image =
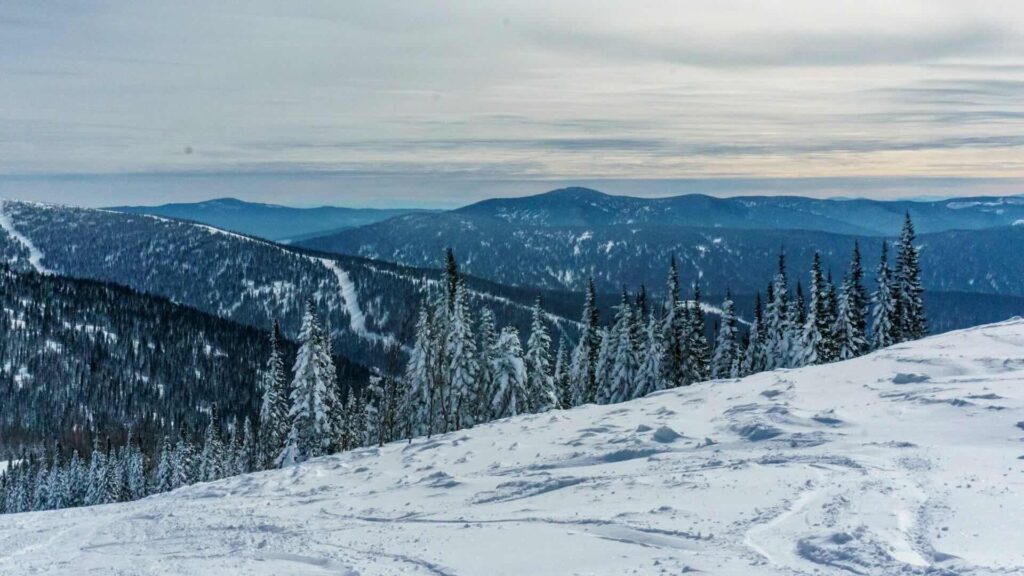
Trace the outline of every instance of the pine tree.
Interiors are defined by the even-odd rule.
[[[739,353],[737,339],[737,320],[734,303],[731,298],[731,291],[727,289],[726,297],[722,304],[722,314],[715,345],[714,354],[711,364],[711,378],[717,379],[735,377],[735,362]]]
[[[259,463],[261,468],[270,468],[282,450],[289,430],[289,414],[290,410],[283,356],[281,349],[281,331],[279,323],[275,321],[270,336],[270,355],[260,381],[261,401],[259,419],[260,426],[259,447]]]
[[[767,369],[783,368],[790,367],[793,348],[791,340],[792,333],[791,320],[789,306],[784,252],[780,252],[778,270],[772,285],[771,292],[772,297],[768,304],[765,319],[767,326]]]
[[[472,330],[472,322],[468,292],[464,282],[457,281],[455,299],[448,335],[446,355],[449,360],[449,394],[445,408],[446,431],[455,430],[475,424],[477,408],[479,401],[476,397],[476,386],[475,379],[478,373],[476,342]]]
[[[299,335],[300,347],[296,358],[291,392],[290,431],[284,448],[277,460],[277,466],[288,466],[325,454],[336,441],[335,415],[329,411],[338,404],[333,395],[333,384],[325,379],[323,358],[324,352],[324,336],[318,323],[314,302],[309,300]]]
[[[582,328],[580,339],[573,353],[570,379],[573,391],[572,406],[595,402],[597,391],[596,371],[600,349],[599,313],[596,302],[596,292],[592,277],[588,282],[588,287],[581,320]]]
[[[811,298],[807,316],[803,324],[802,343],[803,358],[801,364],[806,365],[823,364],[833,360],[830,339],[832,327],[829,323],[827,287],[822,274],[820,253],[815,252],[812,264],[810,283]]]
[[[200,481],[208,482],[217,480],[226,476],[225,469],[225,449],[222,442],[221,423],[217,403],[211,404],[210,419],[205,431],[202,448],[199,458],[199,473]]]
[[[416,326],[414,343],[406,369],[404,380],[405,384],[401,410],[405,434],[410,438],[427,434],[429,429],[431,375],[433,371],[434,358],[432,313],[428,303],[425,298],[420,309],[418,322]]]
[[[881,349],[895,344],[898,340],[898,319],[896,315],[896,296],[894,292],[892,273],[888,263],[888,243],[883,240],[881,250],[881,258],[876,274],[876,280],[877,288],[872,297],[872,325],[871,348],[876,349]]]
[[[853,288],[849,278],[845,278],[839,297],[839,310],[834,331],[836,335],[838,344],[838,359],[843,360],[854,358],[862,354],[866,347],[863,336],[856,327],[856,316]]]
[[[525,366],[527,374],[527,390],[530,412],[544,412],[559,407],[559,402],[552,371],[551,340],[544,317],[541,301],[539,296],[535,302],[532,312],[532,319],[530,335],[528,339],[525,360]]]
[[[688,330],[685,317],[687,310],[680,298],[678,271],[674,254],[671,259],[667,285],[668,295],[666,301],[662,329],[662,358],[660,363],[662,370],[662,380],[668,388],[680,386],[686,383],[686,371],[685,367]]]
[[[848,276],[848,280],[850,284],[851,300],[851,311],[854,329],[859,335],[860,340],[867,342],[867,320],[869,312],[870,299],[864,284],[864,274],[859,246],[859,242],[855,240]],[[858,356],[868,351],[866,347],[858,352]]]
[[[601,399],[606,403],[617,403],[631,399],[634,393],[636,375],[639,369],[639,360],[635,338],[633,331],[634,327],[633,312],[627,293],[623,289],[623,295],[615,321],[611,331],[614,336],[613,340],[609,342],[609,351],[611,355],[610,374],[607,380],[607,388],[601,395]]]
[[[701,301],[701,294],[699,285],[694,284],[694,300],[688,305],[687,322],[686,354],[684,360],[686,384],[707,380],[710,376],[711,348],[706,335],[706,320]]]
[[[173,455],[172,448],[169,438],[165,435],[162,445],[152,488],[152,493],[161,493],[171,491],[176,487],[174,475]]]
[[[924,337],[927,332],[927,327],[922,298],[923,288],[921,283],[918,251],[914,244],[915,238],[914,228],[908,211],[899,241],[895,278],[899,315],[899,333],[900,341],[914,340]]]
[[[475,396],[477,399],[476,422],[485,422],[490,420],[494,417],[492,411],[492,401],[495,396],[495,373],[498,361],[499,352],[498,345],[499,337],[493,312],[485,307],[480,313],[479,334],[479,344],[478,348],[480,357],[478,364],[478,373],[475,384],[476,388]]]
[[[648,318],[640,362],[635,384],[630,397],[635,398],[641,397],[664,388],[661,363],[664,356],[662,348],[662,333],[659,319],[656,314],[650,314]]]
[[[747,336],[747,341],[743,356],[743,360],[740,371],[740,375],[745,376],[766,370],[767,360],[765,341],[766,327],[764,321],[762,299],[759,291],[755,298],[755,304],[753,318]]]
[[[495,393],[492,403],[492,412],[495,418],[501,418],[513,416],[524,413],[524,404],[527,398],[526,381],[526,371],[523,352],[518,333],[513,327],[504,327],[500,334],[497,346],[498,352],[495,373]]]

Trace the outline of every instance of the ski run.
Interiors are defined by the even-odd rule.
[[[0,574],[263,575],[448,575],[683,574],[1021,574],[1024,567],[1024,320],[1017,319],[901,344],[848,361],[707,382],[663,391],[629,402],[514,417],[431,438],[421,438],[314,459],[294,467],[203,483],[128,503],[0,516]]]

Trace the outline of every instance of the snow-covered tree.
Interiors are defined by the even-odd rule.
[[[662,349],[662,335],[661,324],[656,314],[650,314],[648,318],[640,363],[632,393],[631,398],[641,397],[664,388],[663,373],[661,363],[664,356]]]
[[[898,322],[896,300],[893,283],[892,273],[888,261],[888,242],[882,241],[881,256],[876,275],[876,289],[872,296],[872,309],[871,314],[872,320],[871,347],[876,350],[887,347],[898,342]]]
[[[502,329],[498,340],[495,373],[494,397],[492,403],[492,412],[495,418],[503,418],[525,413],[524,405],[527,401],[526,378],[526,371],[523,351],[518,333],[514,327],[507,327]]]
[[[901,341],[915,340],[924,337],[927,333],[927,324],[925,316],[922,296],[923,290],[920,274],[919,257],[918,250],[914,244],[915,240],[914,226],[907,212],[899,241],[895,277],[899,316],[899,337]]]
[[[632,307],[627,294],[624,289],[622,299],[615,318],[615,323],[610,331],[612,338],[609,342],[608,352],[611,354],[610,371],[608,378],[603,381],[607,387],[600,396],[599,403],[616,403],[628,400],[632,397],[635,391],[635,381],[639,368],[639,359],[633,332],[634,324]]]
[[[737,359],[740,353],[738,346],[738,329],[734,303],[731,297],[731,291],[727,290],[726,296],[722,304],[722,314],[717,335],[713,358],[711,364],[711,377],[716,379],[733,377],[737,376],[736,372],[738,368]]]
[[[687,339],[689,332],[686,320],[687,309],[685,303],[680,300],[680,289],[677,264],[674,254],[671,259],[667,283],[667,295],[662,323],[662,344],[661,349],[662,357],[660,363],[662,371],[661,377],[666,386],[670,388],[683,385],[686,381],[686,363]]]
[[[571,360],[569,354],[569,346],[564,337],[560,339],[553,372],[553,379],[558,399],[558,406],[561,408],[567,408],[572,406],[572,394],[570,374],[571,364]]]
[[[802,329],[802,348],[803,356],[801,364],[810,365],[826,363],[833,360],[830,342],[832,327],[829,323],[827,287],[822,272],[820,254],[815,252],[812,264],[810,280],[810,303]]]
[[[427,434],[429,429],[432,376],[434,369],[434,339],[431,309],[425,299],[419,311],[418,321],[415,330],[415,338],[405,372],[405,388],[402,401],[402,417],[405,422],[405,433],[409,438]]]
[[[319,325],[314,303],[310,299],[304,315],[299,336],[300,346],[293,371],[294,375],[291,391],[290,429],[286,444],[277,461],[278,466],[288,466],[327,453],[337,439],[336,415],[330,411],[337,408],[338,402],[334,394],[335,383],[328,381],[324,359],[325,351],[324,335]]]
[[[448,346],[450,395],[448,412],[451,416],[449,426],[450,430],[471,426],[477,423],[477,411],[480,401],[476,395],[478,391],[475,379],[479,371],[475,336],[473,332],[473,323],[468,291],[463,281],[459,281],[456,288],[455,305],[452,314],[448,336]]]
[[[837,338],[838,348],[838,359],[843,360],[854,358],[862,354],[866,347],[865,339],[856,326],[856,316],[853,289],[849,277],[844,280],[839,296],[839,308],[834,331]]]
[[[475,397],[477,398],[476,421],[485,422],[493,419],[492,408],[492,402],[495,395],[495,373],[498,361],[499,351],[498,347],[499,337],[493,312],[489,308],[485,308],[481,311],[479,325],[479,341],[478,350],[479,354],[478,373],[475,382]]]
[[[270,355],[260,381],[261,400],[259,418],[260,427],[259,450],[259,463],[262,468],[270,468],[282,450],[290,428],[289,415],[289,401],[284,363],[281,347],[281,331],[279,323],[275,320],[270,336]]]
[[[588,286],[581,321],[582,327],[580,339],[573,353],[570,371],[570,381],[573,395],[572,402],[573,406],[595,401],[597,393],[596,371],[600,350],[600,341],[599,314],[596,301],[596,292],[592,277],[588,282]]]
[[[525,363],[527,374],[528,409],[532,412],[543,412],[559,407],[559,401],[555,386],[551,354],[551,340],[545,320],[540,298],[538,297],[533,307],[531,329],[527,344]]]
[[[791,318],[789,309],[788,292],[784,253],[780,252],[778,270],[771,287],[771,297],[767,307],[765,318],[767,333],[767,369],[784,368],[791,366],[793,348]]]

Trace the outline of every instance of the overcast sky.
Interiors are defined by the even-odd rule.
[[[1024,2],[1018,1],[655,1],[651,0],[563,2],[554,0],[424,2],[377,0],[279,2],[202,0],[108,2],[5,0],[0,9],[0,195],[88,205],[188,201],[225,195],[297,205],[457,205],[487,196],[537,193],[563,184],[586,183],[609,192],[651,195],[704,191],[715,194],[770,193],[888,197],[1024,192]]]

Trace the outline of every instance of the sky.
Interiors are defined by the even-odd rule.
[[[409,2],[396,0],[287,2],[203,0],[110,2],[6,0],[0,14],[0,196],[85,205],[150,204],[228,196],[293,205],[456,206],[486,197],[539,193],[563,185],[589,185],[608,192],[650,196],[695,192],[723,195],[764,193],[887,198],[1024,193],[1024,2],[995,0],[822,2],[818,0],[705,1],[659,0],[565,2],[557,0]]]

